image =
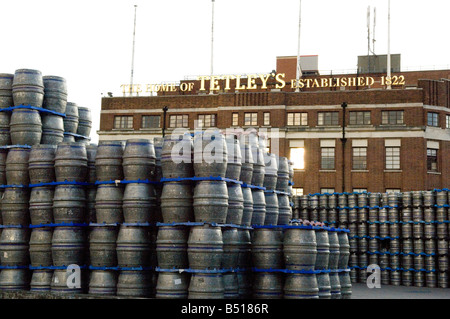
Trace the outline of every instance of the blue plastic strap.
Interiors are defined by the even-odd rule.
[[[69,136],[71,136],[83,139],[91,140],[91,138],[87,136],[80,135],[75,133],[68,132],[64,132],[64,135]]]
[[[157,227],[166,226],[202,226],[206,224],[209,224],[214,227],[233,228],[243,229],[248,230],[252,230],[253,228],[249,226],[245,226],[232,224],[220,224],[216,223],[198,222],[183,222],[165,223],[157,222],[156,225]]]
[[[119,181],[123,184],[137,183],[152,184],[161,184],[161,182],[155,181],[151,181],[147,179],[143,180],[140,179],[136,180],[125,180]]]
[[[29,105],[21,105],[19,106],[13,106],[6,108],[4,108],[0,109],[0,113],[2,110],[3,112],[8,111],[12,111],[16,109],[30,109],[38,111],[43,113],[47,113],[60,116],[64,118],[66,117],[66,114],[43,108]]]
[[[92,227],[115,227],[121,225],[118,223],[89,223],[89,226]]]
[[[59,182],[41,183],[34,184],[30,184],[27,186],[31,188],[35,187],[50,186],[69,185],[91,186],[94,186],[94,184],[85,182],[69,181],[65,180],[67,181]]]
[[[259,186],[251,185],[244,183],[243,182],[242,187],[245,188],[257,189],[265,191],[268,190],[264,187]]]
[[[0,185],[0,188],[27,188],[30,186],[26,185],[17,185],[11,184],[13,185]]]
[[[145,271],[152,270],[155,268],[151,267],[144,267],[140,266],[138,267],[118,267],[118,270],[133,271]]]
[[[163,178],[159,181],[162,182],[170,182],[189,181],[222,181],[239,184],[244,184],[244,183],[240,181],[222,177],[220,176],[200,177],[193,176],[195,177],[177,178]]]
[[[153,225],[155,224],[151,223],[145,222],[147,223],[123,223],[120,225],[127,226],[135,226],[146,227],[155,226]]]
[[[45,269],[52,270],[64,270],[68,268],[68,266],[33,266],[29,265],[31,266],[25,266],[28,268],[32,270],[47,270]],[[83,265],[78,267],[81,269],[84,269],[89,268],[85,265]]]
[[[0,266],[0,269],[29,269],[29,266]]]
[[[28,228],[28,225],[0,225],[0,229],[13,228]]]
[[[30,149],[33,147],[29,145],[24,144],[26,145],[22,145],[16,144],[18,145],[8,145],[0,146],[0,149],[4,149],[19,148]]]
[[[34,225],[29,225],[30,228],[36,228],[53,227],[60,227],[64,226],[73,227],[87,227],[90,225],[87,223],[50,223],[46,224]]]

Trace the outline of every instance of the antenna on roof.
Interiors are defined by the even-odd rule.
[[[302,2],[303,1],[299,0],[299,15],[298,34],[298,42],[297,59],[297,63],[296,74],[297,86],[299,82],[299,81],[302,76],[302,72],[300,60],[300,48],[301,28],[301,16],[302,6]],[[299,88],[297,87],[295,91],[295,92],[299,92]]]
[[[129,92],[130,94],[131,95],[133,91],[133,86],[134,68],[134,60],[135,46],[135,42],[136,24],[136,17],[137,5],[134,5],[135,10],[134,17],[134,25],[133,36],[132,55],[131,73],[130,86]]]
[[[391,30],[390,32],[391,25],[390,4],[390,0],[388,0],[388,42],[387,65],[387,77],[390,81],[391,77],[391,61],[390,42],[390,38]],[[387,87],[387,89],[391,89],[391,85],[389,84]]]

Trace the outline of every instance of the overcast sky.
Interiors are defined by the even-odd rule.
[[[45,75],[57,75],[67,78],[69,101],[92,108],[94,121],[92,139],[96,143],[102,93],[113,92],[115,96],[120,95],[120,84],[130,83],[134,10],[134,4],[138,4],[137,13],[134,83],[141,84],[177,81],[187,76],[204,75],[210,73],[211,0],[63,0],[16,0],[12,1],[0,0],[0,73],[11,73],[20,68],[38,69]],[[241,74],[268,72],[276,68],[276,56],[297,55],[297,43],[299,0],[215,0],[215,42],[214,74]],[[385,54],[387,50],[387,0],[303,0],[301,50],[302,55],[319,54],[319,70],[340,70],[356,69],[357,56],[367,54],[367,6],[377,7],[376,54]],[[391,53],[402,53],[402,68],[433,67],[450,68],[450,42],[448,36],[450,0],[391,0]]]

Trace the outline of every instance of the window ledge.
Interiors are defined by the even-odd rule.
[[[305,172],[305,169],[298,169],[294,168],[294,172]]]
[[[337,171],[335,170],[319,170],[319,172],[330,173],[334,173]]]
[[[152,131],[161,130],[161,128],[141,128],[138,130],[145,131]]]
[[[351,128],[372,128],[375,126],[371,124],[350,124],[346,127]]]
[[[429,171],[426,173],[436,175],[441,175],[441,172],[437,172]]]
[[[352,173],[367,173],[370,171],[368,170],[351,170]]]
[[[134,128],[113,128],[112,131],[134,131]]]
[[[402,170],[384,170],[385,173],[402,173]]]
[[[317,128],[339,128],[342,126],[338,125],[316,125]]]

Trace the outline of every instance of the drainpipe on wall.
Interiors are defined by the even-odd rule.
[[[341,140],[342,144],[342,193],[345,192],[345,148],[347,140],[347,138],[345,136],[346,118],[346,114],[347,102],[343,102],[341,106],[343,110],[343,117],[342,132],[342,136]]]
[[[166,123],[166,119],[168,108],[166,105],[163,109],[163,121],[162,136],[163,138],[165,135]]]

